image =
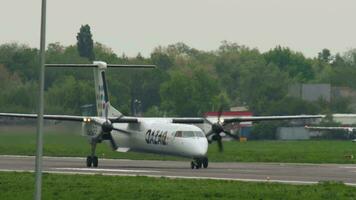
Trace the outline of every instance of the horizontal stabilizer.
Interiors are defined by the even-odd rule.
[[[100,67],[100,65],[98,64],[47,64],[44,66],[49,67],[66,67],[70,68],[75,67],[87,67],[91,68],[96,67]],[[107,64],[106,67],[115,68],[149,68],[154,68],[157,66],[153,65],[138,65],[120,64]]]

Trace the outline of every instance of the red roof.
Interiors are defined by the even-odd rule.
[[[222,116],[252,116],[253,114],[252,112],[248,111],[230,111],[228,112],[222,112]],[[207,112],[206,111],[205,116],[218,116],[219,112]]]

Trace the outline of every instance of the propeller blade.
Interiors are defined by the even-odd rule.
[[[132,133],[126,130],[121,129],[117,128],[114,128],[112,129],[126,134],[132,134]]]
[[[107,101],[105,104],[105,120],[108,121],[108,113],[109,115],[108,111],[108,107],[109,105]]]
[[[223,110],[223,106],[221,105],[218,112],[218,123],[220,123],[220,118],[222,114]]]
[[[116,150],[118,147],[111,134],[110,132],[109,135],[109,139],[112,149]]]
[[[221,138],[220,137],[217,141],[219,150],[219,152],[223,152],[223,146]]]
[[[213,130],[210,130],[206,135],[206,137],[208,137],[212,135],[213,134],[214,134]]]
[[[223,132],[227,135],[233,138],[234,139],[239,140],[239,136],[235,135],[228,131],[224,130]]]
[[[210,121],[205,117],[204,116],[204,121],[211,125],[212,125],[214,124]]]

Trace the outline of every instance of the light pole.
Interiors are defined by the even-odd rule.
[[[43,143],[43,129],[44,99],[44,86],[45,56],[46,24],[46,0],[42,0],[41,18],[40,49],[40,70],[39,83],[40,81],[39,90],[39,96],[38,111],[37,134],[37,143],[36,154],[35,177],[35,194],[34,196],[35,200],[39,200],[41,199],[42,179],[42,165]]]

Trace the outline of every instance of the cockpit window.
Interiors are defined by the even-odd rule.
[[[175,135],[175,137],[182,137],[182,131],[177,131]]]
[[[186,138],[195,137],[205,137],[205,134],[203,132],[199,131],[178,131],[175,133],[175,137],[182,137]]]
[[[200,131],[196,131],[195,133],[196,137],[205,137],[205,134],[204,133]]]

